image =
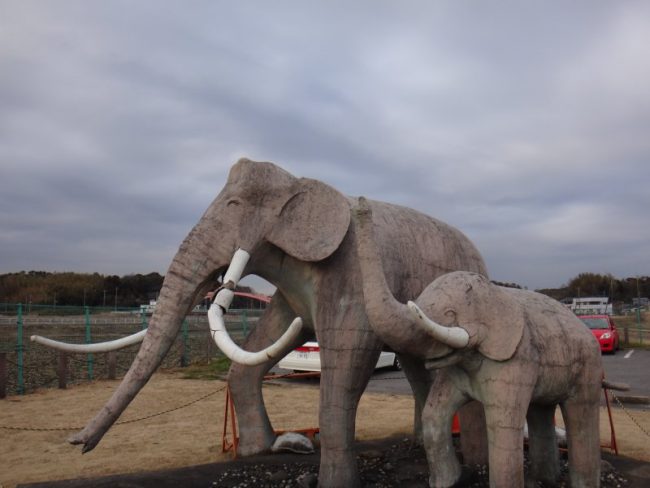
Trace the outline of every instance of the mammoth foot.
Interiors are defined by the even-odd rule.
[[[240,437],[237,449],[237,454],[243,457],[270,452],[276,437],[273,433],[267,433],[255,435],[248,435],[243,432],[240,432]]]

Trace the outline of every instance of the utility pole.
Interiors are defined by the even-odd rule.
[[[640,329],[641,315],[641,304],[640,295],[639,280],[639,276],[636,277],[637,293],[637,303],[636,312],[637,324]]]
[[[117,311],[117,298],[118,288],[116,285],[115,290],[115,301],[114,310]]]

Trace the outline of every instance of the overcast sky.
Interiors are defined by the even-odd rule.
[[[241,156],[275,162],[295,175],[320,179],[349,195],[362,195],[415,208],[458,227],[475,242],[485,258],[492,278],[534,288],[559,286],[581,272],[613,273],[617,278],[650,274],[650,1],[521,2],[425,1],[304,2],[0,1],[0,273],[27,270],[95,272],[110,274],[165,272],[180,242],[223,186],[230,166]]]

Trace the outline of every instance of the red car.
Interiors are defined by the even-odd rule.
[[[613,354],[620,348],[620,343],[619,334],[613,321],[609,315],[584,315],[582,316],[578,316],[588,327],[598,341],[602,352],[609,352]]]

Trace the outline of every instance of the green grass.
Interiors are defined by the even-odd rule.
[[[212,380],[221,379],[229,370],[231,363],[230,359],[224,356],[214,358],[207,363],[196,363],[184,368],[174,369],[177,371],[183,373],[183,379],[193,379]]]

